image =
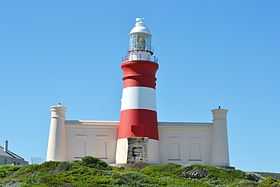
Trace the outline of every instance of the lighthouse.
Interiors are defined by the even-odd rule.
[[[122,61],[121,67],[123,74],[123,87],[121,103],[120,120],[118,128],[116,155],[116,164],[123,164],[138,162],[138,161],[142,162],[155,163],[159,162],[159,138],[156,105],[156,73],[159,67],[157,59],[151,47],[151,40],[152,36],[150,31],[144,23],[143,18],[136,18],[136,22],[129,34],[129,47],[127,56]]]
[[[161,121],[157,119],[156,94],[156,76],[159,66],[158,61],[151,46],[152,35],[142,18],[137,18],[135,24],[129,33],[129,45],[127,55],[122,61],[120,66],[123,74],[122,78],[123,86],[120,111],[120,121],[102,120],[90,119],[92,120],[72,120],[66,119],[66,107],[60,103],[51,107],[49,138],[47,154],[47,161],[60,161],[79,160],[86,156],[92,156],[114,165],[130,164],[142,162],[149,163],[173,163],[185,165],[194,164],[207,164],[219,166],[230,166],[229,153],[229,149],[227,129],[227,116],[228,110],[219,106],[219,107],[212,110],[212,121],[201,122],[183,121]]]

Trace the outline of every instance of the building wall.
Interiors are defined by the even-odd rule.
[[[10,164],[17,165],[24,165],[28,164],[28,162],[23,160],[10,157],[2,156],[0,156],[0,165]]]
[[[117,128],[117,122],[93,122],[81,121],[77,122],[73,121],[66,121],[66,139],[67,139],[66,143],[67,149],[66,147],[67,156],[68,160],[76,160],[88,155],[90,155],[103,160],[109,163],[115,163],[115,156]]]
[[[160,141],[160,162],[166,163],[168,162],[184,164],[199,163],[204,163],[211,164],[211,131],[212,125],[208,124],[176,123],[160,123],[159,127]]]
[[[170,162],[183,164],[196,163],[211,163],[211,133],[212,123],[181,123],[163,122],[159,124],[159,129],[160,143],[159,147],[160,151],[160,158],[159,162],[165,163]],[[115,156],[117,136],[117,128],[118,122],[78,121],[66,121],[66,144],[67,160],[73,160],[80,159],[81,157],[89,155],[99,158],[109,163],[115,163]]]

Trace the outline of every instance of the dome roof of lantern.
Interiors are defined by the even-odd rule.
[[[143,33],[151,35],[151,33],[149,29],[144,23],[144,19],[142,18],[136,18],[136,22],[134,26],[131,30],[129,34],[138,33]]]

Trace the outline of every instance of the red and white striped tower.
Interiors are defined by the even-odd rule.
[[[127,164],[128,158],[129,140],[135,138],[145,138],[145,158],[144,162],[154,163],[159,162],[159,144],[158,125],[156,107],[156,74],[158,67],[157,59],[155,57],[151,48],[151,34],[149,30],[145,25],[142,18],[136,18],[136,23],[129,34],[130,39],[128,55],[122,62],[121,66],[123,73],[123,88],[121,104],[120,124],[118,130],[118,137],[116,153],[116,164]]]

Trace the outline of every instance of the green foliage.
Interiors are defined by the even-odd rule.
[[[119,174],[121,175],[117,175],[113,178],[115,178],[114,185],[119,185],[136,186],[140,186],[138,187],[147,186],[152,186],[156,185],[149,177],[141,173],[137,172],[126,172],[128,173]]]
[[[280,187],[280,181],[272,178],[264,178],[258,182],[251,180],[246,173],[238,170],[219,168],[211,166],[201,165],[194,165],[185,167],[175,164],[165,164],[151,165],[143,163],[124,167],[111,167],[101,160],[91,157],[84,157],[81,161],[67,162],[46,162],[40,165],[16,166],[0,166],[0,186],[47,187],[78,187],[82,186],[89,187],[107,187],[111,186],[122,187],[182,187],[186,186],[191,187]],[[188,171],[206,171],[202,178],[192,178],[192,175],[182,175],[182,173]]]
[[[264,179],[259,186],[262,187],[280,187],[280,181],[272,178],[270,177],[268,177]]]
[[[182,167],[181,165],[169,163],[170,164],[153,165],[149,165],[142,169],[141,171],[145,174],[151,176],[175,176],[181,173],[182,171]]]
[[[18,170],[19,168],[20,167],[12,166],[0,166],[0,179],[6,177],[12,173]]]
[[[201,180],[206,182],[211,185],[216,186],[230,184],[234,183],[241,180],[245,179],[245,172],[243,172],[239,170],[232,169],[218,168],[213,166],[199,165],[194,165],[184,168],[184,170],[188,170],[201,169],[207,170],[207,177],[206,177],[202,179]]]
[[[82,160],[82,165],[89,167],[98,169],[102,169],[106,170],[107,169],[111,169],[111,167],[105,162],[96,158],[89,156],[85,156],[87,157],[83,157]]]
[[[238,181],[228,186],[231,187],[258,187],[258,183],[256,182],[245,180],[242,180]]]

